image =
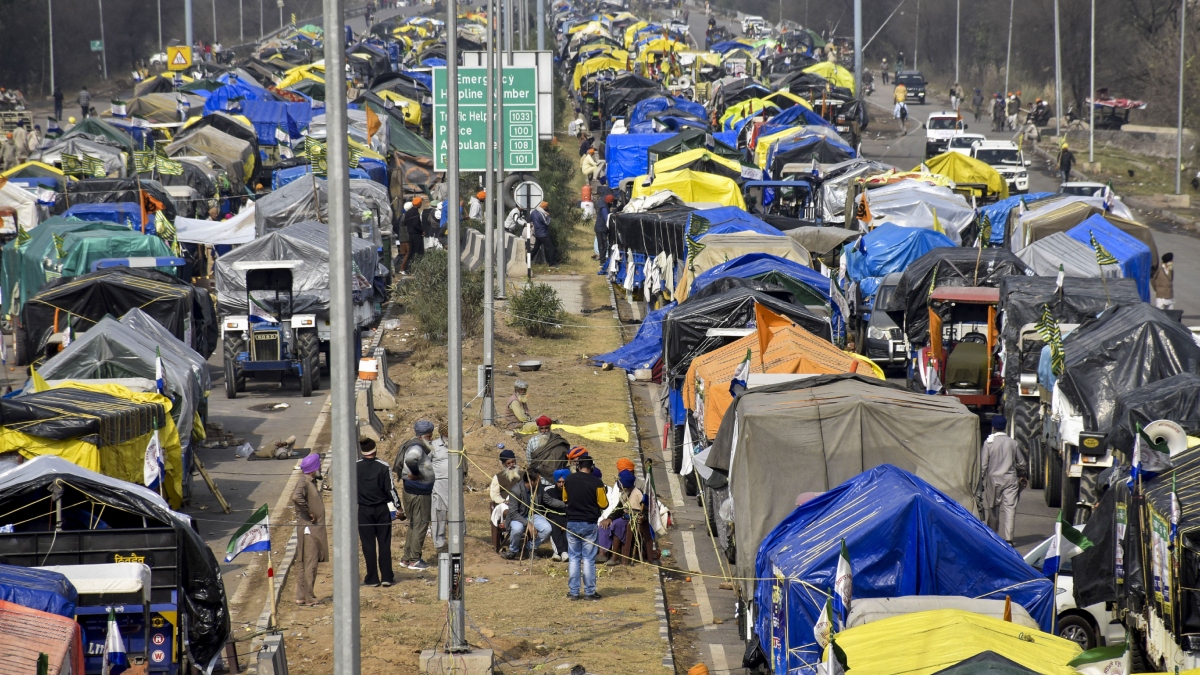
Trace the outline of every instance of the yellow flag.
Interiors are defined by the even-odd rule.
[[[933,218],[933,229],[940,233],[945,234],[945,231],[939,220],[936,212],[936,208],[932,208]]]
[[[32,367],[30,367],[31,377],[34,387],[34,392],[41,392],[49,390],[51,388],[45,379]]]

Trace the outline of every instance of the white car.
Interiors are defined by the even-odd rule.
[[[949,139],[947,150],[968,156],[971,154],[971,147],[975,142],[986,141],[986,135],[978,134],[959,133]]]
[[[765,20],[762,16],[754,15],[747,15],[742,18],[741,25],[742,33],[747,35],[752,34],[752,30],[756,34],[760,27],[765,27],[767,24]]]
[[[1105,183],[1076,181],[1062,184],[1059,189],[1059,193],[1077,196],[1092,197],[1090,196],[1102,197],[1107,186]],[[1115,199],[1121,200],[1120,196],[1114,195]]]
[[[1019,147],[1013,141],[981,141],[972,145],[970,156],[990,166],[998,172],[1008,183],[1010,194],[1023,194],[1028,192],[1029,181],[1027,167],[1031,166],[1031,161],[1025,160]]]
[[[967,129],[968,125],[953,111],[940,111],[930,114],[923,126],[926,131],[926,139],[925,158],[927,159],[946,151],[950,139]]]
[[[167,57],[165,52],[160,52],[150,56],[148,63],[152,66],[158,65],[159,66],[165,66],[167,63]]]
[[[1082,608],[1076,607],[1073,594],[1073,582],[1071,558],[1061,561],[1057,582],[1055,632],[1061,637],[1078,643],[1084,651],[1100,646],[1125,642],[1125,626],[1115,619],[1102,602]],[[1025,561],[1040,572],[1045,555],[1052,539],[1046,539],[1024,556]]]

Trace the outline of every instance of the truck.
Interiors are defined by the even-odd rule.
[[[1011,141],[992,141],[984,140],[972,144],[968,155],[992,167],[1004,178],[1008,185],[1010,194],[1024,194],[1028,192],[1029,181],[1027,168],[1033,163],[1029,160],[1024,159],[1023,154],[1019,146]]]

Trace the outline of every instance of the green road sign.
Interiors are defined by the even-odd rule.
[[[91,40],[90,43],[90,50],[93,52],[98,52],[103,51],[103,42],[99,40]]]
[[[537,76],[535,68],[504,68],[501,89],[504,99],[504,116],[502,122],[502,139],[498,139],[504,171],[536,171],[540,168],[538,138]],[[487,97],[487,70],[483,68],[459,68],[459,171],[484,171],[486,167]],[[434,167],[436,171],[445,171],[448,146],[446,137],[449,113],[446,92],[446,67],[434,68],[433,104],[434,124]]]

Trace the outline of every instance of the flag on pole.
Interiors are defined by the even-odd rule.
[[[1047,303],[1043,308],[1042,315],[1035,324],[1035,328],[1042,339],[1051,348],[1051,370],[1056,377],[1061,376],[1065,362],[1065,358],[1060,328],[1057,321],[1052,314]]]
[[[1138,424],[1132,460],[1132,466],[1128,486],[1133,488],[1143,473],[1147,479],[1173,468],[1168,449],[1164,443],[1156,444],[1144,432],[1140,424]]]
[[[144,460],[144,485],[153,490],[161,490],[162,479],[165,473],[162,450],[158,431],[156,420],[150,441],[145,451]]]
[[[31,378],[35,392],[41,392],[49,390],[51,388],[44,378],[38,373],[36,369],[30,366]]]
[[[990,217],[984,214],[980,222],[980,233],[977,242],[977,248],[983,248],[991,241],[993,228]]]
[[[1176,486],[1176,479],[1174,471],[1172,475],[1171,508],[1170,519],[1170,536],[1171,546],[1174,547],[1177,540],[1178,526],[1181,516],[1181,509]]]
[[[733,375],[729,388],[730,394],[735,398],[746,390],[747,386],[747,381],[749,377],[752,351],[748,348],[744,359],[737,367]]]
[[[814,637],[818,646],[823,650],[830,642],[833,635],[833,619],[832,600],[827,598],[825,605],[814,627]]]
[[[849,668],[847,664],[846,653],[836,643],[831,637],[825,656],[824,662],[818,667],[818,671],[824,675],[844,675]]]
[[[1056,280],[1056,293],[1061,292],[1063,288],[1065,280],[1065,272],[1064,267],[1061,263],[1059,267]]]
[[[1010,623],[1012,622],[1012,613],[1011,596],[1007,595],[1005,597],[1005,603],[1003,616],[1003,620]]]
[[[1112,189],[1111,181],[1109,181],[1104,188],[1102,196],[1102,204],[1105,212],[1111,212],[1115,205],[1115,195]]]
[[[1083,533],[1064,521],[1062,512],[1060,509],[1055,524],[1055,533],[1051,540],[1044,559],[1042,571],[1047,578],[1052,578],[1059,572],[1062,562],[1071,558],[1094,545]]]
[[[240,552],[253,551],[270,551],[270,529],[268,507],[265,503],[248,519],[244,525],[235,532],[228,544],[225,562],[230,563]]]
[[[844,630],[850,613],[853,586],[851,565],[846,542],[842,539],[833,588],[833,607],[837,620],[838,631]]]
[[[1095,252],[1098,265],[1102,267],[1108,265],[1118,265],[1119,261],[1100,244],[1096,239],[1092,230],[1089,230],[1090,241],[1091,245]]]
[[[118,675],[128,668],[128,663],[124,641],[121,635],[116,619],[114,610],[110,608],[107,627],[107,634],[104,649],[103,662],[106,672],[110,675]]]
[[[1070,661],[1067,666],[1075,668],[1076,672],[1086,675],[1127,675],[1132,672],[1131,655],[1128,649],[1128,642],[1109,646],[1096,648],[1083,652]]]
[[[157,392],[161,395],[166,396],[166,392],[163,362],[161,356],[161,349],[157,347],[156,348],[155,371]]]

